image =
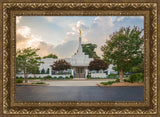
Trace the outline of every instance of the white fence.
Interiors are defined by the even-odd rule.
[[[106,78],[106,73],[91,73],[91,77],[96,78]]]
[[[42,78],[49,75],[50,74],[29,74],[26,76],[33,78]],[[51,75],[49,76],[56,77],[64,77],[62,78],[66,77],[70,77],[70,74],[64,74],[62,75]],[[16,74],[16,77],[20,77],[24,78],[24,74]]]

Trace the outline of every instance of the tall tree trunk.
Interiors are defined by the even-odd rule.
[[[120,82],[123,82],[123,70],[120,70],[119,73]]]
[[[24,79],[25,83],[28,83],[28,80],[27,75],[25,69],[24,70]]]

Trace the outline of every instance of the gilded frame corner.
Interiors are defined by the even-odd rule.
[[[3,34],[2,43],[3,51],[2,49],[3,62],[2,60],[3,66],[3,72],[2,88],[3,92],[2,96],[3,102],[2,108],[3,110],[3,114],[104,114],[157,114],[158,104],[158,94],[157,96],[158,84],[157,82],[158,78],[158,24],[157,3],[129,3],[125,2],[117,3],[109,2],[111,3],[103,2],[90,2],[92,3],[84,2],[80,3],[70,2],[53,2],[45,3],[47,2],[41,3],[19,3],[5,2],[2,4],[3,12],[3,22],[2,27]],[[144,35],[145,33],[145,44],[146,44],[145,48],[146,52],[145,65],[145,101],[143,102],[91,102],[40,102],[36,103],[32,102],[14,102],[15,84],[14,80],[15,78],[15,52],[16,48],[15,43],[16,43],[15,32],[15,17],[19,15],[56,15],[60,16],[67,15],[82,15],[80,16],[89,15],[125,15],[137,15],[135,16],[143,15],[145,18],[144,24],[145,30]]]

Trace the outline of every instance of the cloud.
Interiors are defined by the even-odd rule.
[[[47,17],[43,17],[49,22],[53,22],[54,21],[54,17],[52,16],[45,16]]]
[[[90,43],[97,44],[96,52],[100,57],[102,54],[100,47],[107,41],[105,40],[109,40],[109,35],[120,28],[121,26],[130,25],[134,19],[130,19],[126,21],[130,22],[128,24],[120,23],[119,21],[123,20],[124,21],[125,16],[114,17],[110,16],[99,16],[95,17],[95,19],[91,18],[89,21],[88,19],[84,20],[78,17],[75,20],[73,17],[69,17],[69,18],[64,16],[63,18],[57,17],[48,16],[44,18],[42,19],[44,19],[46,23],[51,24],[48,22],[52,22],[53,28],[54,28],[52,33],[52,26],[49,26],[49,29],[42,29],[43,32],[40,31],[36,33],[36,28],[34,28],[34,30],[27,26],[19,26],[18,24],[17,31],[17,42],[18,48],[24,48],[29,46],[33,47],[40,48],[39,55],[43,56],[47,55],[51,53],[56,54],[58,57],[63,58],[69,58],[76,52],[78,48],[79,30],[80,28],[82,31],[82,43]],[[127,18],[143,18],[143,16],[127,16]],[[55,25],[56,27],[53,26]]]
[[[89,29],[85,24],[84,22],[80,21],[77,22],[77,23],[72,26],[72,30],[76,32],[79,32],[79,29],[83,31],[87,31]]]
[[[108,39],[110,34],[112,33],[113,29],[114,26],[113,21],[111,17],[98,17],[100,16],[96,17],[92,24],[90,29],[88,33],[87,33],[85,37],[88,41],[86,42],[91,43],[97,44],[97,46],[96,51],[99,56],[103,55],[102,54],[101,49],[100,51],[101,46],[105,43],[106,39]]]
[[[55,48],[58,54],[59,51],[59,56],[64,57],[72,57],[70,56],[74,54],[73,53],[77,50],[78,47],[79,31],[80,28],[82,31],[82,43],[90,43],[97,44],[98,47],[97,47],[96,51],[100,57],[102,54],[102,53],[100,49],[103,43],[104,44],[106,40],[106,38],[109,38],[109,36],[112,32],[113,26],[114,26],[113,21],[111,17],[99,17],[99,16],[95,18],[93,22],[92,22],[90,27],[85,24],[84,22],[80,21],[79,21],[74,24],[72,24],[72,31],[66,33],[66,36],[62,44],[58,46],[55,47]],[[77,48],[76,46],[77,44]]]
[[[68,41],[62,44],[60,44],[54,48],[54,52],[61,58],[71,58],[72,55],[77,51],[78,45],[78,40],[72,40]]]
[[[22,18],[22,16],[16,16],[16,24],[19,24]]]
[[[18,27],[16,33],[16,41],[17,41],[16,45],[17,49],[23,49],[29,47],[35,48],[39,48],[41,50],[37,53],[41,56],[42,56],[42,57],[47,55],[51,53],[54,53],[54,45],[52,44],[50,44],[43,40],[42,39],[41,35],[37,35],[33,34],[31,28],[27,26],[21,26],[23,27]]]
[[[144,19],[144,16],[128,16],[131,18],[135,18]]]
[[[78,47],[78,39],[76,35],[76,33],[72,32],[71,33],[67,33],[66,37],[66,41],[63,42],[63,43],[56,46],[52,44],[48,43],[47,42],[43,40],[41,35],[37,35],[33,34],[33,33],[30,27],[26,26],[21,26],[23,27],[18,27],[16,33],[16,38],[17,44],[16,42],[17,49],[23,49],[29,47],[35,48],[39,48],[38,54],[42,57],[47,55],[51,53],[58,55],[59,58],[63,58],[70,57],[75,53]]]
[[[118,17],[117,20],[118,22],[124,19],[126,17],[121,16],[123,17]]]

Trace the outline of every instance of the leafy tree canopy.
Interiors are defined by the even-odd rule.
[[[55,61],[53,65],[51,65],[52,69],[58,71],[66,70],[70,68],[71,67],[70,63],[69,63],[66,61],[62,59],[60,60]]]
[[[41,58],[38,54],[37,56],[37,51],[40,49],[37,49],[29,47],[30,48],[26,48],[21,50],[17,50],[16,57],[16,68],[17,72],[22,71],[24,74],[25,82],[28,82],[27,78],[27,74],[30,73],[36,73],[37,69],[39,69],[40,64],[44,62],[41,62]]]
[[[48,55],[43,57],[44,58],[58,58],[58,56],[54,54],[53,55],[52,53]]]
[[[144,38],[142,35],[143,29],[139,29],[138,27],[134,26],[132,30],[130,27],[124,28],[123,26],[118,32],[114,32],[111,36],[110,34],[110,40],[107,40],[105,45],[104,46],[103,45],[101,49],[103,52],[103,57],[104,61],[109,62],[107,63],[112,64],[115,66],[115,70],[119,71],[122,76],[123,76],[123,72],[126,72],[130,70],[130,68],[134,66],[143,61],[144,55],[144,49],[143,51],[144,45]]]
[[[108,64],[102,60],[100,59],[93,59],[95,60],[91,61],[88,67],[89,70],[98,70],[96,71],[101,70],[106,70],[108,68]]]
[[[99,57],[98,56],[94,50],[95,50],[96,47],[97,49],[97,45],[95,44],[90,43],[86,44],[82,44],[83,52],[87,55],[89,55],[89,58],[101,58]]]

